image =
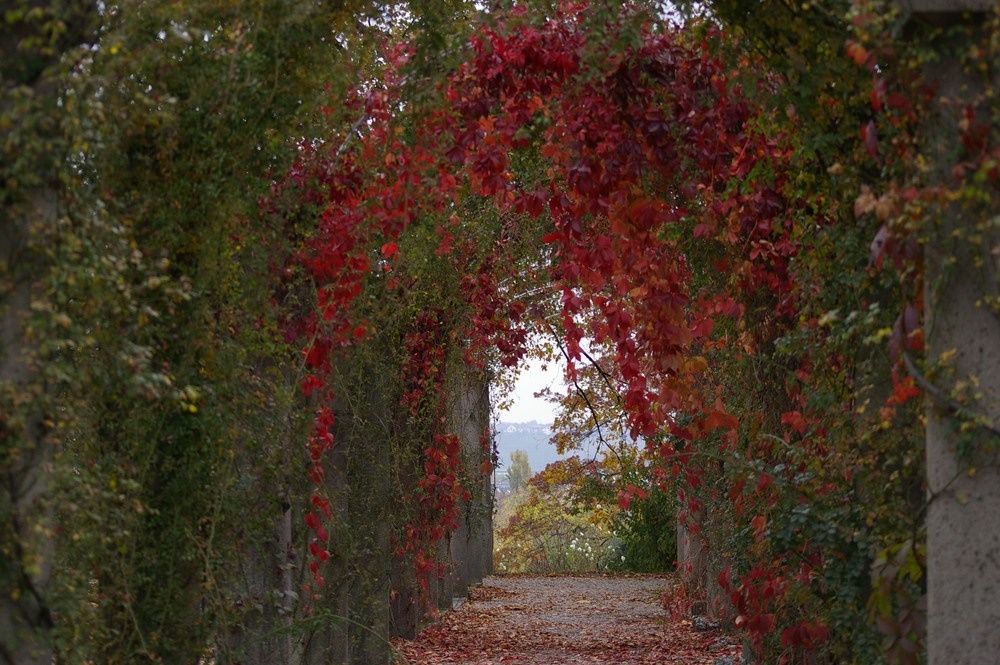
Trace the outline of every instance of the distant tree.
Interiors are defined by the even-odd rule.
[[[622,558],[622,544],[613,533],[612,524],[619,511],[613,499],[602,504],[582,490],[597,470],[594,465],[575,456],[551,464],[528,480],[524,489],[514,495],[516,503],[497,520],[494,554],[495,569],[504,574],[519,573],[592,572],[599,570],[627,568]]]
[[[517,492],[525,487],[528,480],[532,475],[527,452],[520,450],[515,450],[510,454],[511,463],[507,475],[511,493]]]

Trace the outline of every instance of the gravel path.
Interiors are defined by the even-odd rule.
[[[417,640],[397,643],[410,665],[492,665],[496,664],[547,665],[578,663],[609,665],[662,663],[667,664],[709,665],[724,655],[738,653],[733,641],[715,631],[697,632],[686,618],[671,617],[660,605],[660,596],[674,587],[673,578],[666,576],[508,576],[487,578],[482,586],[473,589],[469,600],[457,610],[447,613],[439,623],[423,631]]]

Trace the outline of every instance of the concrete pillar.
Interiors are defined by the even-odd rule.
[[[928,485],[928,665],[957,665],[994,662],[1000,657],[1000,468],[997,463],[998,436],[988,430],[1000,428],[1000,316],[987,302],[1000,294],[1000,257],[992,251],[1000,245],[997,202],[1000,195],[994,188],[991,202],[952,205],[930,231],[926,248],[925,290],[927,358],[927,418],[926,441]],[[950,184],[960,142],[958,114],[982,92],[983,82],[963,71],[959,57],[969,49],[968,38],[948,38],[929,44],[940,56],[925,72],[938,87],[935,112],[924,133],[929,154],[934,158],[934,175],[942,185]],[[909,23],[915,32],[926,23],[973,26],[983,18],[975,12],[992,10],[991,0],[913,1],[901,3],[912,12]],[[992,227],[978,244],[971,234],[992,219]],[[996,110],[984,106],[976,111],[985,118]],[[971,417],[981,417],[986,427],[969,425]]]
[[[479,473],[480,467],[492,452],[484,449],[482,438],[489,426],[490,408],[488,383],[484,377],[473,374],[463,366],[456,372],[459,376],[453,381],[451,414],[452,428],[460,439],[464,463],[471,486],[472,499],[464,505],[459,527],[450,537],[450,553],[454,583],[453,594],[464,597],[469,586],[479,582],[492,571],[493,530],[492,525],[493,502],[492,479]]]
[[[703,518],[702,510],[696,511],[684,507],[684,501],[678,501],[679,507],[677,525],[677,563],[680,577],[689,595],[694,598],[700,600],[704,598],[708,565],[708,554],[705,541],[701,533]],[[705,614],[702,610],[699,614]]]

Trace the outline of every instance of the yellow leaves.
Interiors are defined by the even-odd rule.
[[[943,352],[939,355],[938,360],[941,366],[948,366],[952,364],[957,356],[957,349],[954,347]]]
[[[696,356],[685,360],[684,367],[685,371],[692,374],[696,374],[704,372],[708,367],[708,363],[705,357],[701,356]]]
[[[183,412],[194,414],[198,412],[198,407],[196,403],[202,399],[201,391],[194,386],[188,385],[174,393],[174,398],[180,402],[180,407]]]
[[[876,333],[865,338],[863,342],[867,345],[879,345],[883,344],[885,340],[889,339],[892,335],[892,327],[884,327],[879,329]]]
[[[856,218],[859,218],[868,213],[875,211],[879,221],[886,221],[887,216],[889,209],[884,202],[885,197],[876,197],[868,185],[862,185],[860,193],[855,199],[853,211]]]
[[[839,310],[834,309],[823,314],[818,321],[818,325],[821,327],[828,327],[832,325],[840,319]]]

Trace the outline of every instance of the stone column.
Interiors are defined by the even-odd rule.
[[[473,497],[462,506],[463,513],[458,528],[451,537],[450,554],[454,577],[454,595],[465,596],[469,586],[479,583],[485,575],[492,573],[492,552],[493,548],[492,525],[493,500],[492,477],[479,474],[482,464],[492,452],[483,448],[482,437],[489,427],[490,410],[489,387],[486,377],[474,373],[464,367],[459,367],[451,384],[452,399],[450,416],[453,428],[461,441],[463,460]]]
[[[996,203],[1000,198],[994,184],[992,195],[975,204],[954,203],[930,231],[926,247],[925,298],[928,377],[922,379],[928,398],[926,440],[928,487],[928,665],[956,665],[995,662],[1000,655],[1000,468],[997,463],[1000,422],[1000,313],[996,310],[1000,288],[1000,218]],[[939,57],[925,72],[937,89],[933,116],[925,130],[925,143],[934,162],[934,176],[944,186],[949,185],[960,147],[960,112],[976,102],[984,82],[963,70],[960,58],[970,47],[967,37],[948,37],[930,44]],[[910,26],[916,33],[921,25],[964,26],[977,33],[983,12],[993,10],[991,0],[912,0],[902,3],[910,12]],[[975,110],[988,125],[997,105],[994,100],[992,110],[985,101]]]

